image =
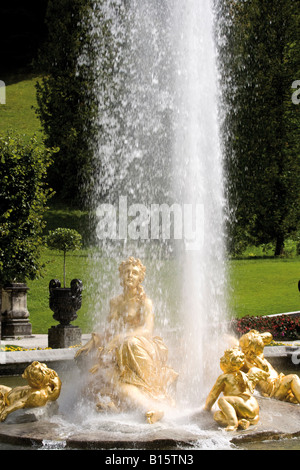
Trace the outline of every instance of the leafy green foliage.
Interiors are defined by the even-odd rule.
[[[43,242],[42,237],[42,232],[45,226],[45,222],[43,218],[44,213],[47,208],[47,202],[54,192],[46,185],[47,170],[51,163],[55,149],[48,149],[34,137],[24,143],[20,137],[7,134],[7,136],[0,136],[0,235],[1,239],[0,252],[0,285],[13,281],[25,282],[26,278],[33,279],[39,275],[42,267],[39,260],[39,250]]]
[[[216,1],[221,5],[219,20],[219,51],[222,64],[221,71],[223,91],[223,134],[225,159],[226,189],[229,208],[229,236],[232,253],[247,244],[275,243],[275,255],[280,255],[283,251],[286,238],[295,235],[299,229],[300,209],[299,188],[300,166],[299,162],[300,148],[299,130],[300,122],[300,107],[292,104],[292,84],[300,70],[300,3],[292,0],[248,0],[244,1],[228,0],[220,2]]]
[[[47,242],[47,246],[51,249],[63,251],[65,253],[68,251],[75,251],[81,249],[81,242],[82,238],[80,234],[76,230],[72,229],[64,228],[58,228],[55,230],[50,232],[46,240]]]
[[[85,191],[90,182],[91,163],[92,153],[90,146],[90,140],[93,134],[93,118],[97,109],[93,94],[93,66],[91,49],[89,45],[90,26],[88,20],[90,14],[92,1],[88,0],[49,0],[46,17],[48,32],[47,40],[40,54],[38,64],[44,76],[37,84],[37,113],[41,121],[46,137],[46,142],[49,147],[56,146],[60,149],[56,156],[55,161],[49,172],[49,183],[55,190],[59,199],[77,204],[82,204],[86,196]]]

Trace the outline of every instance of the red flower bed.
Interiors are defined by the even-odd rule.
[[[235,319],[232,320],[232,328],[235,334],[239,337],[246,333],[252,329],[258,330],[260,332],[270,332],[273,336],[273,340],[295,340],[300,339],[300,312],[299,315],[295,315],[291,316],[287,315],[265,316],[256,317],[254,316],[247,316]]]

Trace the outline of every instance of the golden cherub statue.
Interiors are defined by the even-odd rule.
[[[223,372],[219,377],[209,394],[204,409],[210,411],[217,399],[218,399],[218,405],[220,409],[214,413],[214,419],[221,425],[226,427],[226,431],[235,431],[237,428],[246,429],[252,424],[256,424],[259,419],[259,406],[257,400],[253,395],[256,383],[267,376],[267,373],[257,368],[251,368],[247,374],[241,371],[245,363],[245,358],[243,353],[237,348],[232,348],[225,351],[224,355],[220,361],[220,366]],[[218,398],[223,391],[223,397]]]
[[[27,408],[42,407],[49,401],[54,401],[59,397],[61,388],[61,381],[55,371],[49,368],[45,364],[35,361],[27,367],[21,376],[27,380],[28,385],[11,388],[0,384],[0,421],[4,421],[9,414],[19,409]]]
[[[242,336],[239,341],[240,347],[245,355],[245,366],[249,369],[254,366],[269,373],[268,374],[267,378],[258,382],[258,390],[265,396],[272,397],[276,399],[297,404],[300,403],[300,378],[295,374],[284,375],[283,373],[278,373],[273,367],[265,358],[263,352],[266,345],[270,344],[273,338],[271,333],[260,333],[256,330],[251,330]]]
[[[110,312],[108,318],[106,330],[104,334],[93,333],[91,340],[78,351],[75,357],[77,361],[97,350],[98,354],[97,362],[90,371],[93,375],[93,379],[89,386],[89,390],[94,397],[100,395],[103,399],[97,402],[97,411],[126,409],[130,408],[139,409],[144,413],[148,423],[154,423],[162,418],[165,408],[174,405],[174,399],[173,394],[178,374],[167,365],[168,355],[168,350],[160,337],[153,337],[154,321],[152,302],[146,295],[142,286],[146,269],[138,258],[130,257],[125,261],[123,261],[119,267],[120,276],[123,293],[110,301]]]

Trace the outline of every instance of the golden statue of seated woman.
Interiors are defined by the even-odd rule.
[[[258,384],[258,390],[265,396],[297,404],[300,403],[300,378],[295,374],[284,375],[283,373],[278,373],[273,367],[265,358],[263,353],[264,347],[272,342],[272,334],[268,332],[264,333],[260,333],[256,330],[251,330],[242,336],[239,341],[240,347],[245,355],[245,366],[249,369],[254,366],[268,372],[268,376],[265,380],[261,380]]]
[[[61,389],[61,381],[57,374],[54,370],[50,369],[45,364],[35,361],[27,367],[21,376],[27,380],[28,385],[11,388],[0,384],[0,421],[4,421],[9,414],[19,409],[41,407],[45,405],[50,401],[54,401],[59,397]]]
[[[259,406],[257,400],[253,395],[255,387],[258,381],[266,378],[269,374],[256,367],[252,367],[246,374],[241,370],[245,364],[245,356],[237,347],[226,350],[220,361],[220,366],[223,374],[219,376],[208,396],[205,405],[205,410],[210,411],[217,399],[218,401],[219,410],[215,412],[214,417],[215,421],[219,424],[226,427],[226,431],[233,431],[238,428],[245,429],[259,421]],[[224,395],[218,398],[221,393]]]
[[[94,376],[89,385],[89,392],[94,397],[98,396],[97,407],[98,411],[107,410],[140,409],[145,415],[148,423],[153,423],[162,418],[165,408],[174,405],[174,391],[178,374],[167,365],[168,355],[168,350],[161,338],[153,335],[154,321],[152,302],[146,295],[142,286],[146,269],[139,259],[131,257],[121,263],[119,270],[123,293],[110,301],[110,311],[107,323],[106,332],[102,335],[94,332],[90,341],[77,352],[75,359],[79,360],[97,350],[98,355],[96,364],[90,370]]]

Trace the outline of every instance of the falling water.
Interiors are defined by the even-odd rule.
[[[98,76],[94,90],[98,98],[98,120],[99,137],[95,145],[95,189],[93,202],[99,221],[108,207],[113,208],[104,232],[98,223],[98,258],[101,268],[95,268],[95,283],[98,289],[94,301],[95,323],[103,323],[107,315],[108,300],[119,292],[117,267],[120,261],[130,255],[141,258],[147,269],[145,288],[148,295],[153,301],[157,328],[168,344],[173,365],[180,373],[179,388],[179,400],[194,406],[200,405],[212,385],[219,370],[220,349],[219,344],[226,312],[225,291],[226,293],[223,230],[223,198],[222,165],[218,131],[217,106],[217,80],[216,57],[213,35],[213,12],[210,0],[127,0],[108,0],[95,2],[91,27],[96,55],[96,71]],[[160,214],[158,233],[154,221],[155,209],[169,208],[171,215],[169,227],[164,219]],[[120,215],[126,209],[126,219]]]
[[[217,78],[216,55],[213,30],[214,18],[210,0],[198,1],[191,0],[186,2],[175,2],[175,24],[173,28],[173,43],[176,50],[175,72],[176,78],[174,91],[176,106],[173,162],[177,176],[176,183],[181,203],[187,202],[193,205],[194,211],[199,206],[202,233],[202,237],[196,250],[184,250],[180,258],[182,262],[182,314],[184,319],[186,344],[186,363],[185,367],[186,379],[191,386],[189,400],[195,403],[209,392],[215,372],[219,370],[219,359],[222,348],[223,323],[226,318],[224,248],[222,163],[219,141],[219,134],[217,108]]]

